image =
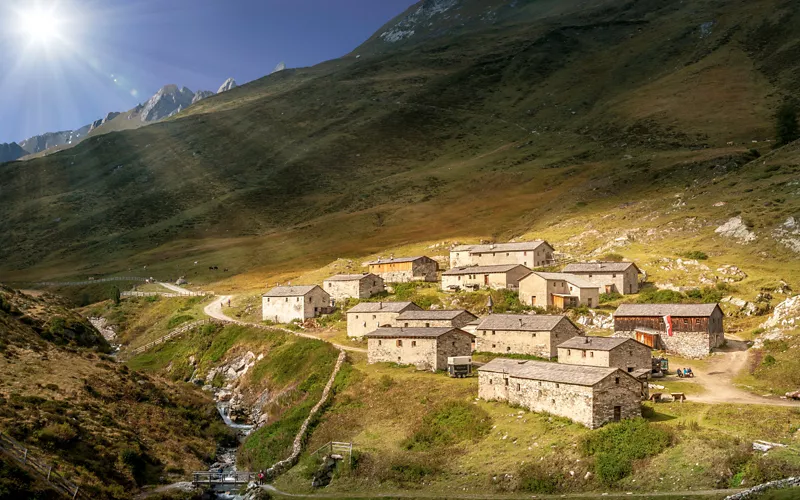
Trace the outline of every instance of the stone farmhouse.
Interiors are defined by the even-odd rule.
[[[583,336],[570,339],[558,346],[558,363],[585,366],[595,366],[617,368],[632,374],[638,378],[643,370],[646,374],[652,371],[652,355],[650,347],[633,339],[628,338]]]
[[[533,272],[520,281],[519,288],[519,297],[523,304],[547,308],[551,307],[562,309],[584,305],[591,307],[597,307],[599,303],[600,286],[576,275],[563,273]]]
[[[324,290],[330,294],[333,299],[342,300],[350,298],[361,299],[367,299],[378,293],[385,291],[384,280],[379,276],[369,273],[364,273],[360,274],[355,274],[337,275],[327,278],[323,283]]]
[[[472,266],[484,266],[510,264],[517,264],[532,268],[548,265],[554,263],[554,248],[544,240],[537,240],[529,242],[507,243],[480,245],[463,245],[455,247],[450,251],[450,268]]]
[[[416,257],[410,257],[382,259],[365,263],[369,268],[370,273],[378,275],[387,283],[403,283],[416,281],[435,282],[438,280],[438,276],[439,266],[437,261],[425,256],[420,256]]]
[[[638,276],[642,272],[633,262],[593,262],[591,263],[575,263],[567,265],[563,270],[563,272],[580,276],[589,281],[596,284],[601,287],[601,293],[610,293],[614,292],[622,294],[634,294],[639,292],[639,281]]]
[[[615,336],[633,338],[655,349],[662,349],[686,357],[694,358],[708,356],[713,349],[722,346],[725,342],[723,323],[724,314],[718,304],[621,304],[614,314],[614,324]]]
[[[457,328],[448,327],[432,328],[381,328],[366,335],[368,342],[368,363],[393,362],[404,365],[415,365],[418,369],[435,371],[446,370],[449,356],[470,356],[472,351],[472,344],[474,336]]]
[[[295,320],[303,321],[330,312],[330,295],[317,285],[308,286],[280,286],[274,288],[262,296],[262,320],[280,323],[289,323]]]
[[[362,302],[347,311],[347,329],[348,337],[359,338],[363,337],[367,334],[381,327],[389,327],[395,324],[395,321],[398,315],[406,311],[420,311],[423,309],[411,302]]]
[[[531,315],[493,314],[484,319],[476,329],[476,351],[483,352],[524,354],[547,358],[555,358],[558,353],[557,346],[574,337],[583,335],[582,331],[568,318],[562,315]]]
[[[466,326],[477,319],[477,316],[465,310],[406,310],[395,318],[394,326],[408,328],[419,327],[423,328],[434,327],[439,327],[462,328]]]
[[[442,273],[441,290],[449,291],[468,288],[477,289],[481,288],[492,289],[517,289],[522,278],[530,273],[530,269],[524,266],[515,264],[504,265],[459,267],[451,269]]]
[[[642,382],[627,373],[617,368],[570,365],[539,361],[525,361],[497,358],[478,369],[479,379],[479,398],[489,401],[504,401],[512,405],[518,405],[537,412],[546,412],[568,418],[591,429],[596,429],[608,423],[641,416]]]

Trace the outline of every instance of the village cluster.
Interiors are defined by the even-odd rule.
[[[539,314],[493,314],[480,318],[466,310],[425,310],[411,302],[360,302],[346,312],[348,337],[367,339],[368,363],[391,362],[433,371],[449,370],[451,374],[462,373],[464,363],[469,371],[473,352],[531,356],[552,361],[496,358],[478,368],[479,397],[566,417],[593,429],[613,421],[641,416],[641,401],[648,398],[648,382],[654,367],[651,351],[655,349],[691,358],[703,357],[724,343],[723,313],[718,304],[623,304],[615,311],[613,337],[588,336],[565,315]],[[560,272],[539,272],[534,269],[556,265],[553,246],[541,241],[453,247],[450,253],[450,269],[440,273],[438,262],[426,256],[383,259],[366,263],[368,273],[332,276],[320,286],[278,286],[262,296],[263,319],[281,323],[309,319],[332,311],[332,302],[349,298],[367,299],[385,290],[385,283],[401,283],[414,281],[439,282],[443,291],[487,289],[515,289],[524,304],[554,310],[583,305],[598,306],[600,293],[638,294],[640,269],[632,262],[598,262],[570,263]]]

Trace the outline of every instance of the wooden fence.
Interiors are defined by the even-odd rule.
[[[211,472],[201,471],[193,473],[192,485],[196,486],[234,486],[245,485],[252,481],[258,481],[258,473],[250,472],[233,471],[227,472]]]
[[[149,278],[137,277],[109,277],[107,278],[101,278],[93,280],[69,282],[42,282],[34,283],[35,285],[44,286],[82,286],[100,283],[116,281],[125,281],[146,282]]]
[[[352,467],[352,454],[353,444],[350,442],[335,442],[331,441],[312,453],[312,456],[316,456],[325,451],[329,455],[334,455],[334,454],[343,456],[347,455]]]
[[[145,352],[158,345],[162,344],[199,326],[217,322],[215,319],[204,319],[183,325],[177,328],[160,338],[147,344],[131,350],[120,352],[118,356],[121,360],[126,360]]]
[[[28,467],[44,478],[51,485],[56,489],[74,500],[79,497],[79,487],[68,481],[62,476],[58,472],[54,471],[52,466],[46,463],[41,459],[34,456],[34,452],[0,431],[0,449],[4,450],[7,454],[23,465]],[[83,494],[79,498],[86,498]]]
[[[120,293],[120,297],[145,297],[158,296],[170,298],[183,297],[210,296],[215,295],[214,292],[208,291],[193,292],[189,291],[185,292],[179,292],[175,291],[169,292],[162,292],[150,291],[146,292],[136,291],[125,291]]]

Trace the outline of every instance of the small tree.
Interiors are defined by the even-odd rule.
[[[794,141],[800,138],[800,126],[798,123],[797,110],[794,103],[785,103],[781,107],[776,115],[776,132],[779,145],[784,145]]]
[[[112,289],[112,299],[115,305],[119,305],[121,300],[121,296],[120,289],[116,286],[115,285]]]

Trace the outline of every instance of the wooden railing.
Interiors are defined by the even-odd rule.
[[[120,352],[118,356],[121,360],[126,360],[143,353],[156,346],[164,343],[197,327],[207,324],[219,322],[217,320],[211,319],[206,319],[188,323],[173,330],[167,334],[149,343],[134,349]]]
[[[42,460],[33,456],[34,452],[0,431],[0,449],[4,450],[8,455],[23,465],[31,469],[41,476],[51,485],[56,489],[74,500],[79,497],[79,487],[67,480],[57,472],[53,470],[53,467]],[[83,494],[79,498],[86,498]]]
[[[353,446],[352,442],[335,442],[331,441],[320,448],[313,453],[312,452],[312,456],[317,456],[323,451],[330,455],[338,454],[343,456],[347,455],[349,459],[351,466],[352,464],[352,452]]]

